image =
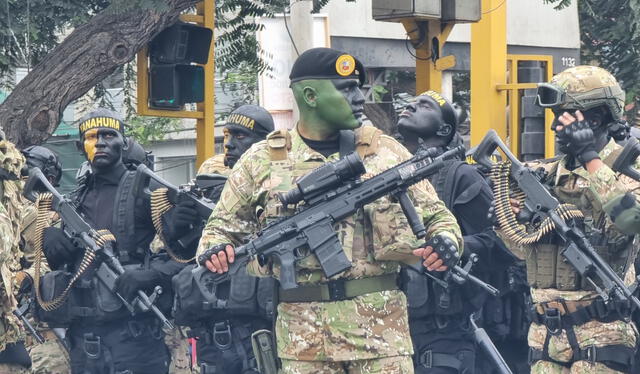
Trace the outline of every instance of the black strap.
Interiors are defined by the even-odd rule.
[[[462,367],[462,363],[455,355],[442,353],[436,353],[431,350],[426,350],[420,353],[419,361],[420,365],[426,368],[442,367],[451,368],[459,372],[461,371]]]
[[[632,366],[634,362],[635,349],[624,345],[610,345],[601,347],[591,346],[579,350],[574,357],[574,362],[581,361],[586,361],[592,363],[601,363],[615,370],[626,372]],[[548,354],[548,346],[540,350],[529,348],[529,364],[531,365],[537,361],[549,361],[567,367],[571,366],[572,362],[562,362],[551,359]]]
[[[355,151],[356,149],[355,137],[355,133],[351,130],[340,130],[339,139],[339,154],[340,158],[343,158],[347,155]]]
[[[31,360],[23,342],[20,341],[15,343],[7,344],[4,350],[0,354],[0,363],[9,364],[13,364],[22,366],[27,368],[31,367]]]
[[[14,173],[8,171],[8,170],[1,168],[0,169],[0,182],[6,180],[10,180],[14,181],[19,179],[18,178]]]
[[[606,303],[600,298],[594,300],[591,304],[585,307],[578,307],[575,312],[557,316],[551,316],[546,313],[540,316],[534,305],[530,310],[530,315],[532,322],[544,325],[551,329],[555,329],[559,320],[559,327],[563,329],[567,329],[573,326],[579,326],[591,321],[598,321],[604,323],[609,323],[615,321],[628,319],[632,312],[628,305],[617,304],[613,300],[608,303]],[[545,310],[548,312],[552,308]]]

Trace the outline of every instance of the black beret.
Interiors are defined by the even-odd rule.
[[[226,120],[226,125],[235,125],[244,127],[264,137],[268,134],[274,131],[274,122],[270,113],[262,107],[254,105],[242,105],[233,111]]]
[[[299,56],[293,65],[289,78],[292,83],[303,80],[312,79],[359,79],[361,87],[365,81],[365,70],[363,64],[357,59],[351,55],[331,48],[314,48],[306,51]]]

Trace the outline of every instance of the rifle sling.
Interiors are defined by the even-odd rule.
[[[340,279],[331,281],[323,284],[310,286],[302,286],[288,290],[279,289],[279,301],[288,303],[307,302],[324,302],[348,300],[363,295],[371,293],[398,289],[396,279],[398,274],[392,273],[373,277],[351,280]]]

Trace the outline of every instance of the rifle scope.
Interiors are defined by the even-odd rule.
[[[340,160],[328,163],[321,166],[298,180],[295,187],[286,193],[279,193],[278,196],[283,205],[292,205],[296,204],[302,200],[306,201],[332,189],[336,188],[350,180],[354,180],[365,172],[365,167],[359,155],[355,151]]]

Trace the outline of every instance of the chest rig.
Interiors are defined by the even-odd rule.
[[[289,216],[295,213],[294,209],[282,205],[277,196],[292,189],[295,185],[296,180],[325,163],[320,160],[316,162],[298,162],[294,163],[289,154],[292,146],[291,132],[284,130],[278,130],[269,134],[266,139],[269,155],[269,174],[267,178],[269,185],[264,208],[258,208],[257,217],[260,224],[267,224],[283,216]],[[334,226],[347,257],[350,261],[367,258],[366,244],[368,234],[365,224],[365,215],[362,209],[354,216],[337,223]],[[364,126],[354,131],[344,130],[340,132],[339,145],[341,158],[354,151],[358,153],[362,159],[376,153],[378,140],[382,132],[373,126]],[[315,280],[320,273],[321,267],[316,258],[305,248],[301,248],[306,257],[297,262],[298,276],[302,274],[310,280]],[[278,265],[274,264],[274,273],[279,273]]]
[[[560,162],[548,168],[549,172],[545,179],[545,183],[561,201],[578,207],[583,216],[579,221],[585,234],[599,255],[607,262],[620,278],[624,279],[625,274],[633,262],[636,253],[633,237],[621,233],[615,229],[603,210],[594,206],[584,193],[589,187],[588,181],[574,173],[558,175]],[[537,243],[527,246],[526,253],[527,279],[530,286],[536,288],[552,288],[564,291],[593,290],[593,286],[580,276],[571,265],[565,262],[561,253],[563,246],[558,237],[551,232],[542,237]],[[603,161],[609,166],[614,161],[607,158]]]

